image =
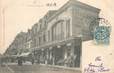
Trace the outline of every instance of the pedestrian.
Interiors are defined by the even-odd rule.
[[[18,57],[18,65],[21,66],[22,66],[22,58],[20,57]]]
[[[32,59],[31,63],[34,64],[34,59]]]

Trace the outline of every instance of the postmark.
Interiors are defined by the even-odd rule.
[[[94,40],[96,44],[98,44],[109,45],[110,41],[110,37],[111,27],[105,20],[106,19],[101,19],[99,22],[99,26],[96,27],[94,31]]]

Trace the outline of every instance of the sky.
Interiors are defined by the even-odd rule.
[[[69,0],[0,0],[0,34],[1,32],[0,39],[0,53],[2,53],[3,54],[7,48],[13,41],[15,37],[18,33],[22,31],[27,32],[27,30],[31,28],[37,21],[38,23],[38,20],[44,16],[48,10],[55,10],[59,8],[67,2]],[[110,24],[114,24],[114,13],[113,15],[114,9],[114,3],[113,5],[114,1],[112,0],[77,0],[79,1],[101,9],[100,17],[103,17],[107,19],[110,23]],[[49,3],[51,4],[56,3],[56,6],[46,6],[48,5],[45,5]]]

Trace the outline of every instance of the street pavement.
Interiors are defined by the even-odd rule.
[[[14,71],[10,68],[7,66],[0,66],[0,73],[14,73]]]
[[[3,72],[5,71],[1,71],[4,70],[6,70],[2,68],[4,67],[1,68],[0,66],[1,72],[0,73],[81,73],[81,70],[77,69],[70,68],[66,68],[58,66],[54,66],[44,65],[35,64],[33,65],[24,65],[20,66],[16,65],[8,65],[8,68],[5,69],[10,71]]]

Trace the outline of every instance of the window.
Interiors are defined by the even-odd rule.
[[[53,42],[55,40],[61,40],[62,38],[62,31],[63,27],[62,29],[63,21],[64,20],[59,20],[61,21],[57,21],[52,27],[52,38]]]
[[[70,19],[66,20],[66,37],[69,37],[70,35]]]
[[[35,39],[36,46],[40,45],[39,44],[39,39]]]
[[[62,22],[61,25],[61,37],[59,38],[63,39],[64,37],[64,29],[63,28],[64,22]]]
[[[50,41],[50,29],[48,32],[48,41]]]
[[[56,37],[56,28],[55,27],[57,26],[53,26],[52,29],[52,41],[54,41]]]
[[[39,46],[41,43],[41,37],[39,37]]]
[[[42,26],[40,23],[40,28],[41,30]]]
[[[46,38],[44,33],[43,38],[43,42],[45,43],[46,42]]]

